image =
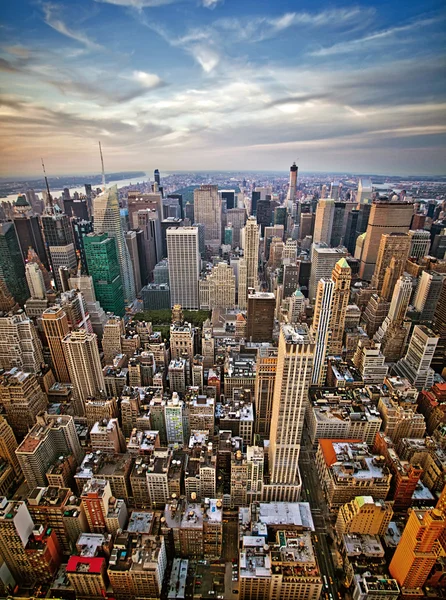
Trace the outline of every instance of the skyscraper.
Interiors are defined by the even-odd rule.
[[[421,588],[424,584],[441,551],[440,538],[446,528],[446,520],[439,508],[428,510],[411,509],[407,523],[389,567],[390,573],[403,588],[403,595],[406,589],[414,595],[416,591],[421,592]]]
[[[352,274],[351,269],[345,258],[341,258],[336,264],[332,273],[332,279],[334,283],[332,316],[330,323],[331,336],[328,350],[331,355],[340,355],[342,352],[346,313],[349,300]]]
[[[341,247],[337,248],[329,248],[327,244],[315,244],[312,245],[311,256],[311,271],[309,285],[309,299],[312,300],[316,297],[316,288],[319,280],[323,277],[327,278],[331,277],[332,272],[336,264],[341,258],[346,257],[348,253],[346,248]]]
[[[49,267],[47,258],[47,254],[38,216],[31,211],[31,206],[27,203],[23,196],[19,196],[14,206],[13,216],[13,220],[23,257],[26,258],[30,247],[37,253],[40,259],[44,264],[47,269]]]
[[[42,228],[47,252],[49,258],[54,280],[59,291],[63,290],[59,272],[59,266],[66,266],[70,269],[74,269],[77,264],[75,250],[73,230],[68,216],[57,211],[52,205],[48,205],[41,219]]]
[[[29,428],[33,427],[37,415],[42,411],[46,410],[48,402],[47,397],[40,387],[38,379],[36,375],[31,373],[26,373],[17,369],[13,369],[0,376],[0,399],[1,403],[5,409],[7,419],[14,432],[17,437],[23,437],[27,432]]]
[[[189,309],[199,309],[199,303],[198,282],[201,265],[201,261],[199,252],[198,231],[197,227],[185,227],[181,228],[172,228],[168,229],[166,235],[169,266],[169,275],[172,305],[179,304],[184,308]]]
[[[335,208],[335,201],[329,197],[325,199],[320,199],[317,205],[313,239],[313,243],[325,243],[330,246],[331,237]]]
[[[356,199],[359,205],[371,202],[373,190],[372,183],[371,179],[367,178],[360,178],[358,182],[358,188],[356,196]]]
[[[26,281],[24,260],[17,240],[14,224],[10,222],[0,223],[0,277],[4,280],[9,291],[18,303],[23,306],[29,296],[29,292]]]
[[[107,312],[111,312],[116,315],[123,316],[125,311],[124,294],[118,259],[115,239],[111,237],[106,233],[98,234],[90,233],[84,239],[85,254],[89,272],[93,280],[95,293],[98,300],[103,309]]]
[[[221,243],[221,236],[222,232],[221,221],[221,198],[219,195],[217,185],[202,185],[194,190],[194,212],[195,222],[205,225],[205,244],[210,247],[213,252],[218,251]]]
[[[312,377],[312,384],[320,386],[324,385],[326,374],[326,361],[330,332],[330,326],[333,310],[333,297],[335,285],[333,279],[321,278],[318,283],[315,305],[315,311],[311,330],[315,338],[315,342],[314,361]]]
[[[296,197],[296,196],[298,169],[294,161],[293,164],[290,168],[290,179],[289,186],[287,194],[287,199],[286,204],[288,212],[292,213]]]
[[[255,391],[254,395],[255,399],[255,412],[256,416],[255,423],[255,432],[263,439],[269,439],[271,419],[276,376],[277,360],[277,349],[271,347],[266,349],[262,349],[258,352],[256,366],[256,370]]]
[[[276,299],[273,293],[267,292],[256,292],[248,294],[247,330],[246,335],[247,340],[253,342],[269,342],[272,340]]]
[[[45,285],[42,273],[37,263],[27,263],[25,269],[25,273],[26,279],[30,293],[30,298],[41,299],[45,299]]]
[[[413,204],[406,202],[373,201],[371,208],[364,244],[361,256],[361,263],[359,273],[359,277],[370,281],[377,261],[380,243],[382,235],[388,233],[408,233],[413,213]]]
[[[396,282],[402,273],[404,269],[406,261],[409,255],[410,245],[410,237],[405,233],[400,233],[393,232],[389,233],[385,233],[381,236],[375,268],[371,283],[372,287],[377,289],[378,295],[382,293],[386,276],[387,274],[386,289],[387,294],[383,294],[387,299],[391,299],[386,297],[389,292],[392,293]]]
[[[20,312],[10,315],[0,315],[0,367],[7,369],[16,367],[30,373],[38,373],[41,369],[43,362],[42,346],[33,323],[22,310]]]
[[[62,342],[70,376],[74,389],[74,394],[76,401],[76,416],[84,416],[84,404],[87,398],[97,396],[105,389],[105,385],[99,353],[96,335],[92,333],[88,333],[83,329],[77,331],[73,331],[64,338]]]
[[[115,239],[118,260],[124,293],[124,299],[126,304],[132,303],[136,297],[134,277],[130,255],[125,240],[121,221],[117,185],[107,189],[94,200],[94,230],[96,234],[107,233],[109,237]]]
[[[276,378],[272,410],[269,451],[270,455],[270,462],[271,482],[282,484],[295,484],[298,472],[298,462],[302,432],[313,365],[314,347],[313,338],[305,324],[298,325],[282,325],[279,341]]]
[[[51,355],[53,370],[55,377],[58,382],[69,383],[70,379],[68,368],[63,349],[62,341],[69,332],[68,318],[64,310],[59,306],[55,306],[44,311],[42,315],[42,326],[47,340]]]
[[[247,270],[247,288],[257,288],[258,282],[258,271],[259,249],[260,232],[259,227],[254,217],[250,217],[247,222],[243,231],[243,244],[244,258],[246,262]]]
[[[427,327],[423,325],[415,325],[405,357],[398,361],[394,368],[394,373],[402,377],[406,377],[414,387],[418,389],[429,388],[433,385],[434,377],[434,373],[430,366],[433,358],[438,341],[438,337]]]
[[[23,501],[14,502],[2,497],[0,504],[0,554],[16,581],[23,585],[35,583],[36,575],[25,551],[25,547],[34,528],[34,524],[26,505]]]

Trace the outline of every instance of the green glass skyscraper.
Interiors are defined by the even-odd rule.
[[[0,278],[5,282],[8,289],[18,303],[23,306],[30,295],[25,276],[25,267],[21,250],[17,237],[13,222],[0,223]]]
[[[107,233],[90,233],[83,238],[85,253],[89,274],[93,279],[94,287],[97,299],[105,312],[111,312],[119,316],[123,316],[125,312],[124,293],[117,253],[115,238],[109,238]]]

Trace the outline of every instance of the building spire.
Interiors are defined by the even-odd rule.
[[[41,158],[42,165],[47,192],[47,204],[48,202],[50,208],[53,209],[53,200],[51,195],[47,176],[44,163],[43,158]]]
[[[106,187],[105,172],[104,167],[104,163],[101,145],[101,143],[99,140],[99,147],[101,160],[102,172],[102,184],[103,190],[104,192]]]

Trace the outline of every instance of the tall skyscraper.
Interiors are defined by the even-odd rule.
[[[25,550],[29,538],[34,528],[34,523],[30,515],[25,502],[21,501],[15,502],[2,498],[0,505],[0,555],[5,562],[14,579],[22,585],[35,583],[36,575]]]
[[[107,233],[109,237],[115,239],[118,260],[124,293],[124,299],[126,304],[132,303],[136,297],[134,277],[130,255],[125,240],[121,221],[117,185],[105,190],[105,191],[94,199],[94,230],[96,234]]]
[[[59,306],[54,306],[44,311],[42,315],[42,325],[48,344],[50,350],[54,375],[57,381],[63,383],[70,383],[70,378],[68,368],[63,348],[62,341],[69,333],[69,327],[67,315],[63,309]]]
[[[27,263],[25,269],[25,273],[26,279],[30,293],[30,298],[41,299],[45,299],[45,285],[42,273],[37,263]]]
[[[0,276],[4,281],[9,291],[17,302],[23,306],[26,301],[29,297],[29,292],[25,276],[25,267],[23,257],[17,239],[14,224],[10,222],[0,223]]]
[[[184,227],[182,228],[171,228],[166,231],[167,247],[169,266],[169,274],[171,297],[172,305],[179,304],[184,308],[189,309],[199,309],[199,300],[198,283],[201,264],[201,260],[199,252],[198,231],[197,227]]]
[[[433,320],[436,308],[439,301],[445,278],[445,275],[434,271],[423,271],[420,276],[413,301],[414,308],[420,312],[420,321],[431,321]]]
[[[387,275],[386,288],[386,294],[382,294],[388,299],[386,295],[392,292],[396,282],[401,275],[404,269],[406,261],[409,256],[410,244],[410,237],[405,233],[398,233],[393,232],[389,233],[385,233],[381,236],[375,268],[371,283],[372,287],[377,289],[378,295],[382,293],[386,277]]]
[[[430,247],[431,243],[430,232],[422,229],[416,230],[410,230],[408,235],[410,239],[410,247],[409,256],[419,258],[423,257],[429,254]]]
[[[74,275],[77,267],[77,258],[74,243],[70,243],[63,246],[50,246],[49,251],[56,288],[60,291],[65,291],[65,289],[61,269],[67,269],[69,274],[70,275]]]
[[[105,385],[97,342],[96,334],[88,333],[83,329],[77,331],[73,331],[64,338],[62,342],[70,376],[74,389],[74,394],[76,401],[76,416],[84,416],[84,403],[88,397],[96,397],[105,389]]]
[[[210,247],[213,252],[218,251],[221,243],[222,228],[221,223],[221,198],[219,195],[217,185],[202,185],[194,190],[194,212],[195,222],[205,225],[205,244]]]
[[[398,361],[394,368],[394,373],[402,377],[406,377],[414,387],[418,389],[429,388],[433,385],[434,377],[434,373],[430,366],[433,358],[438,341],[438,337],[427,327],[423,325],[415,325],[405,357]]]
[[[212,308],[217,307],[229,309],[233,309],[235,307],[236,287],[236,279],[233,269],[226,262],[221,262],[214,266],[211,273],[208,277],[209,285],[209,303]]]
[[[331,237],[335,208],[335,201],[329,197],[325,199],[320,199],[317,205],[313,239],[313,243],[325,243],[330,246]]]
[[[336,264],[332,273],[332,279],[334,283],[333,302],[333,307],[330,325],[331,334],[328,351],[332,355],[340,355],[342,352],[346,313],[349,300],[352,274],[351,269],[345,258],[341,258]]]
[[[367,280],[371,280],[375,267],[377,261],[380,243],[382,235],[388,233],[408,233],[413,213],[413,204],[406,202],[390,201],[373,201],[371,208],[366,234],[361,256],[361,261],[359,273],[359,277]]]
[[[315,337],[315,341],[314,362],[312,376],[312,384],[320,386],[324,385],[326,374],[326,361],[330,332],[330,326],[333,310],[333,297],[335,285],[333,280],[328,278],[321,278],[318,283],[313,322],[312,328],[312,332]]]
[[[255,401],[255,433],[261,436],[262,439],[269,439],[271,419],[276,376],[277,360],[277,348],[268,347],[270,348],[260,350],[257,355],[255,389],[254,395]]]
[[[270,462],[271,482],[281,484],[295,484],[298,472],[298,462],[302,432],[313,365],[314,349],[314,342],[306,324],[298,325],[282,325],[279,341],[276,378],[272,410],[269,451],[270,455]]]
[[[360,178],[358,182],[358,188],[356,198],[358,205],[369,203],[371,202],[373,190],[372,183],[371,179],[367,178]]]
[[[258,284],[258,270],[260,234],[259,227],[254,217],[250,217],[247,222],[243,231],[243,244],[244,258],[246,262],[247,270],[247,287],[256,289]]]
[[[135,284],[135,290],[138,294],[142,287],[140,268],[139,252],[138,247],[137,233],[134,231],[129,231],[125,233],[125,239],[130,256],[131,261],[132,265]]]
[[[15,204],[12,216],[23,258],[26,258],[30,247],[38,254],[40,259],[44,264],[47,269],[49,267],[47,258],[47,254],[38,216],[31,210],[31,207],[23,196],[19,196]]]
[[[439,508],[427,510],[411,509],[407,523],[389,567],[389,571],[403,589],[403,596],[405,589],[414,595],[417,591],[422,593],[421,588],[425,583],[441,551],[440,539],[446,527],[446,520]]]
[[[49,203],[41,219],[42,228],[47,252],[49,258],[54,280],[59,291],[62,291],[62,283],[60,278],[59,269],[60,266],[66,266],[70,269],[74,269],[77,264],[75,251],[74,236],[70,218],[66,215],[59,212]]]
[[[286,204],[288,212],[292,213],[296,198],[297,183],[298,169],[294,161],[293,164],[290,168],[290,179],[289,186],[287,194],[287,199]]]
[[[116,242],[114,238],[110,237],[106,233],[98,234],[90,233],[84,239],[85,254],[89,272],[93,280],[95,293],[98,300],[103,309],[107,312],[111,312],[116,315],[123,316],[125,311],[124,297],[124,293],[117,253]]]
[[[0,316],[0,368],[9,369],[16,367],[30,373],[38,373],[41,369],[43,362],[42,346],[33,323],[22,310],[16,314]]]
[[[2,416],[0,416],[0,457],[10,463],[17,477],[21,475],[21,470],[15,451],[18,445],[12,428],[6,419]]]
[[[388,316],[391,322],[397,322],[401,323],[406,314],[413,288],[412,285],[412,279],[408,274],[403,274],[396,283],[392,298]]]
[[[316,288],[319,280],[324,277],[327,278],[331,277],[332,272],[336,264],[341,258],[346,257],[348,253],[346,248],[341,247],[337,248],[329,248],[327,244],[315,244],[312,245],[311,256],[311,271],[309,285],[309,292],[308,296],[311,302],[316,296]]]
[[[247,340],[253,342],[269,342],[272,340],[274,321],[276,299],[274,294],[269,292],[255,292],[248,295],[247,329],[246,334]]]
[[[34,425],[36,417],[40,412],[46,410],[48,402],[47,396],[41,389],[37,376],[31,373],[26,373],[17,369],[13,369],[6,372],[0,376],[0,399],[1,403],[5,409],[7,419],[14,432],[17,437],[23,437],[27,432]]]

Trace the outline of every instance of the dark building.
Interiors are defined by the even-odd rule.
[[[261,237],[263,237],[265,227],[271,225],[272,217],[271,204],[270,200],[260,200],[257,205],[257,222],[260,226],[261,230]]]
[[[164,283],[160,284],[150,283],[143,287],[141,291],[144,307],[144,309],[149,310],[170,309],[171,305],[170,296],[170,290],[169,285]]]
[[[304,296],[308,298],[309,290],[309,285],[311,269],[311,260],[298,260],[299,268],[299,285],[302,292]]]
[[[360,210],[354,209],[348,214],[344,241],[344,245],[353,256],[356,244],[357,234],[358,221]]]
[[[256,292],[252,294],[248,294],[247,324],[246,337],[248,341],[257,342],[271,342],[274,324],[275,303],[276,303],[274,294],[266,292]]]
[[[141,282],[143,286],[148,282],[149,277],[149,273],[146,254],[146,243],[143,230],[137,229],[133,230],[136,234],[136,240],[138,251],[139,265],[139,269],[141,278]]]
[[[161,221],[161,227],[162,249],[162,258],[167,258],[167,235],[166,233],[168,228],[175,227],[181,227],[182,223],[181,219],[172,217]]]
[[[287,212],[285,207],[276,207],[274,211],[274,225],[282,225],[286,228]]]
[[[194,206],[192,203],[188,202],[187,202],[185,206],[185,218],[188,218],[192,224],[194,221]]]
[[[64,246],[74,242],[73,232],[70,220],[68,216],[64,214],[44,214],[41,218],[42,228],[44,236],[46,247],[55,246]]]
[[[48,258],[38,216],[31,216],[21,215],[13,218],[16,232],[22,255],[25,259],[28,254],[29,247],[33,248],[46,268],[49,269],[49,265]]]
[[[25,266],[21,250],[18,241],[15,228],[12,222],[0,223],[0,278],[5,282],[8,289],[18,303],[23,306],[30,295],[25,276]]]
[[[296,290],[299,285],[300,264],[299,262],[296,264],[285,264],[283,267],[283,298],[287,298],[291,296]]]
[[[333,218],[333,222],[330,241],[330,247],[336,247],[340,245],[343,237],[343,230],[345,214],[346,204],[343,202],[336,201],[335,206]]]
[[[90,220],[78,219],[73,219],[72,224],[73,226],[74,238],[76,250],[80,258],[82,270],[84,273],[88,273],[87,261],[86,259],[83,238],[89,233],[93,232],[93,224]]]
[[[261,196],[261,192],[256,191],[252,191],[251,196],[251,213],[249,213],[253,216],[256,216],[257,212],[257,205],[260,200]]]
[[[359,213],[357,223],[356,235],[355,244],[357,239],[362,233],[366,232],[369,220],[372,204],[370,203],[368,204],[362,204],[360,210],[359,208]]]
[[[177,199],[180,207],[180,218],[183,220],[185,217],[183,203],[183,198],[182,194],[177,194],[173,193],[168,195],[167,198]]]
[[[88,220],[89,216],[88,207],[86,199],[76,199],[71,198],[67,199],[64,199],[64,210],[67,216],[72,217],[76,217],[84,220]]]
[[[154,172],[154,179],[157,184],[160,185],[160,173],[158,169],[155,169]]]
[[[227,209],[237,208],[237,206],[235,206],[235,190],[221,190],[221,194],[222,200],[226,200],[226,205]]]

